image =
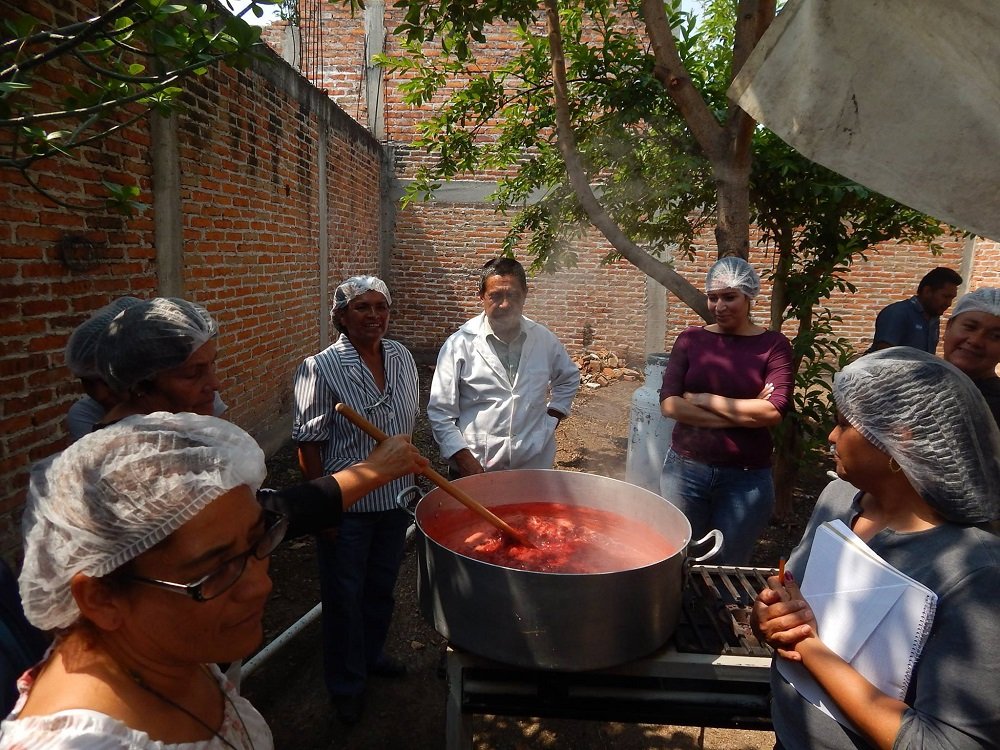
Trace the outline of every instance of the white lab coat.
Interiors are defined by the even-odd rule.
[[[447,459],[466,447],[487,470],[553,467],[556,449],[555,434],[558,419],[547,414],[549,407],[567,416],[580,384],[580,372],[557,337],[545,327],[522,317],[522,327],[526,334],[515,382],[511,385],[506,371],[487,340],[484,330],[485,312],[466,323],[445,342],[439,354],[430,392],[428,417],[443,459]]]

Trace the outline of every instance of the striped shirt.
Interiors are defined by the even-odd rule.
[[[385,371],[385,390],[379,391],[372,374],[346,336],[341,335],[335,343],[319,354],[306,358],[296,371],[294,379],[294,415],[292,438],[297,442],[322,442],[323,469],[331,474],[364,460],[375,446],[375,441],[334,411],[336,402],[346,403],[388,434],[412,434],[418,409],[418,375],[413,357],[401,343],[387,339],[381,340]],[[370,493],[352,506],[347,512],[368,512],[390,510],[396,508],[395,497],[398,492],[414,484],[413,474],[392,481]]]

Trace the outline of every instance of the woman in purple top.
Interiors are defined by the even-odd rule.
[[[717,562],[729,565],[748,565],[754,544],[769,519],[774,501],[771,467],[772,442],[768,428],[779,423],[791,402],[793,382],[791,345],[782,334],[754,324],[750,317],[751,301],[760,290],[759,276],[747,262],[734,256],[718,260],[707,273],[706,285],[709,307],[717,322],[703,327],[690,327],[678,336],[665,371],[660,396],[662,414],[677,421],[661,475],[661,494],[685,513],[692,526],[693,538],[699,538],[715,527],[723,532],[724,544]]]

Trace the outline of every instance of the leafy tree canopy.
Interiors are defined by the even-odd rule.
[[[823,441],[830,375],[850,354],[849,344],[835,332],[838,320],[821,305],[835,291],[854,291],[845,276],[852,262],[878,243],[890,240],[930,242],[943,231],[937,221],[893,202],[804,158],[726,99],[726,89],[774,12],[774,6],[748,0],[705,0],[700,20],[681,10],[679,0],[582,0],[478,3],[399,0],[407,15],[397,31],[407,37],[402,53],[382,61],[405,81],[401,86],[411,104],[419,106],[445,98],[422,123],[416,144],[435,156],[432,164],[418,169],[405,201],[426,199],[442,181],[477,172],[501,176],[494,196],[498,210],[513,215],[504,250],[525,249],[539,270],[575,263],[573,240],[598,221],[573,173],[577,161],[611,222],[629,239],[623,243],[602,228],[613,247],[608,259],[626,257],[704,315],[706,310],[662,272],[674,254],[692,254],[694,240],[708,227],[715,227],[719,253],[746,255],[750,225],[758,227],[771,254],[772,304],[769,323],[775,330],[792,320],[798,384],[795,414],[784,423],[778,456],[798,456],[802,440]],[[476,52],[498,33],[514,35],[519,49],[495,67],[483,70]],[[787,507],[789,483],[782,487],[779,465],[779,501]],[[443,95],[455,79],[469,81],[462,89]],[[735,231],[719,233],[722,224],[737,226]],[[548,29],[539,13],[548,10]],[[628,240],[645,253],[636,255]]]
[[[185,0],[119,0],[87,17],[43,16],[45,9],[7,13],[1,20],[4,41],[0,45],[0,166],[16,169],[34,186],[32,169],[40,160],[71,155],[126,128],[152,111],[167,113],[177,107],[184,79],[203,74],[220,61],[241,68],[250,62],[261,31],[244,20],[245,14],[263,15],[263,9],[278,0],[253,0],[236,15],[211,1]],[[107,183],[110,203],[126,210],[132,206],[139,193],[135,185]]]

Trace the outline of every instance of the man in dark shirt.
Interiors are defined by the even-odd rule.
[[[957,295],[958,286],[963,282],[961,276],[950,268],[938,267],[924,275],[918,286],[917,294],[909,299],[887,305],[877,316],[873,343],[869,352],[900,345],[914,347],[932,354],[936,353],[939,336],[940,317],[948,308]]]
[[[944,339],[944,358],[970,377],[984,396],[996,421],[1000,426],[1000,379],[995,372],[1000,359],[1000,288],[983,287],[963,296],[956,304],[953,313],[947,322]]]

